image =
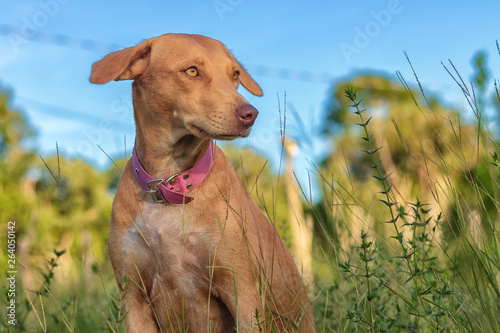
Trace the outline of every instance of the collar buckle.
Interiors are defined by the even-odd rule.
[[[158,193],[162,194],[159,188],[159,187],[162,183],[164,184],[168,184],[172,179],[178,176],[179,176],[179,174],[175,174],[167,179],[157,178],[159,179],[153,179],[147,182],[147,186],[148,190],[144,191],[150,194],[155,204],[156,203],[167,203],[166,200],[159,199],[158,197]]]

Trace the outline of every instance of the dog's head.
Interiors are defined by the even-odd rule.
[[[143,42],[137,45],[109,54],[101,60],[93,64],[90,79],[92,83],[103,84],[113,80],[134,80],[134,103],[137,126],[163,126],[177,132],[176,136],[191,135],[202,138],[207,137],[226,140],[247,136],[259,112],[236,91],[240,83],[255,96],[262,96],[262,90],[224,45],[218,41],[201,35],[173,34],[166,34]]]

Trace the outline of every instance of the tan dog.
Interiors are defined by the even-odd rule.
[[[119,183],[114,201],[108,245],[116,280],[120,284],[125,276],[130,277],[124,301],[127,313],[127,332],[220,332],[289,331],[314,332],[314,324],[303,283],[290,254],[273,226],[252,200],[224,153],[212,143],[213,139],[226,140],[247,136],[258,113],[236,90],[240,83],[254,95],[261,96],[263,92],[221,42],[200,35],[166,34],[108,55],[93,65],[90,81],[99,84],[114,80],[134,80],[132,86],[136,133],[134,158],[129,160]]]

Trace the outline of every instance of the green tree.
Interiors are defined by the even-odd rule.
[[[240,178],[244,183],[248,191],[256,203],[267,216],[270,221],[276,226],[280,235],[290,247],[290,237],[287,223],[288,213],[288,207],[284,179],[273,173],[270,165],[266,159],[250,149],[237,149],[233,143],[224,143],[221,146]]]
[[[45,317],[50,332],[66,330],[69,321],[63,312],[76,305],[92,303],[101,307],[101,311],[89,311],[84,309],[73,316],[74,327],[80,327],[82,331],[93,331],[96,327],[104,325],[105,318],[100,315],[106,308],[107,298],[102,295],[103,283],[109,286],[115,286],[107,256],[107,238],[112,198],[110,176],[81,161],[68,159],[58,155],[46,157],[36,155],[35,132],[22,112],[14,109],[11,104],[11,93],[0,89],[0,219],[5,227],[8,221],[16,221],[16,267],[17,271],[16,290],[18,330],[34,329],[38,326],[34,308]],[[7,254],[5,244],[0,254],[0,267],[7,267]],[[62,255],[65,251],[53,252],[54,248],[66,251],[62,259],[55,262],[48,260],[55,253]],[[100,277],[93,275],[96,267],[106,265]],[[45,298],[42,310],[40,297]],[[52,291],[47,292],[42,283]]]
[[[330,215],[329,221],[334,225],[325,226],[327,230],[335,230],[339,241],[344,241],[355,235],[359,235],[361,229],[374,229],[379,235],[384,235],[384,226],[380,223],[388,219],[379,205],[377,193],[381,191],[372,180],[373,170],[362,138],[361,127],[354,125],[358,120],[349,106],[350,102],[344,95],[345,88],[352,87],[363,101],[363,107],[369,111],[373,139],[379,149],[381,165],[387,174],[397,196],[396,200],[403,206],[408,205],[405,201],[417,197],[436,213],[447,210],[449,204],[437,198],[443,198],[443,193],[448,191],[446,183],[442,182],[443,178],[452,180],[475,166],[478,162],[475,152],[474,127],[463,123],[459,113],[442,105],[436,97],[428,97],[385,76],[379,75],[359,75],[336,85],[332,92],[332,101],[328,109],[327,120],[324,131],[331,141],[331,152],[322,164],[321,172],[329,182],[324,183],[326,200],[330,205],[322,209]],[[353,234],[347,234],[341,230],[347,227]],[[350,225],[340,226],[350,220]]]
[[[0,221],[27,220],[29,217],[30,208],[33,203],[31,199],[26,197],[23,193],[24,180],[36,156],[32,149],[35,132],[21,112],[14,110],[11,106],[11,93],[5,90],[0,90],[0,203]]]
[[[487,103],[487,95],[490,82],[491,78],[491,74],[487,64],[488,60],[488,55],[486,51],[480,49],[472,58],[471,62],[474,72],[472,76],[472,81],[475,86],[475,94],[478,108],[481,113],[484,113],[484,109]]]

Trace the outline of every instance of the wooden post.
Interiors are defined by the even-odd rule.
[[[292,140],[286,137],[285,144],[286,157],[285,164],[285,180],[288,205],[288,217],[292,242],[291,252],[302,275],[306,283],[311,283],[313,279],[312,258],[311,249],[312,251],[313,226],[312,219],[305,219],[302,203],[300,197],[302,194],[293,173],[293,158],[298,151],[298,145]]]

